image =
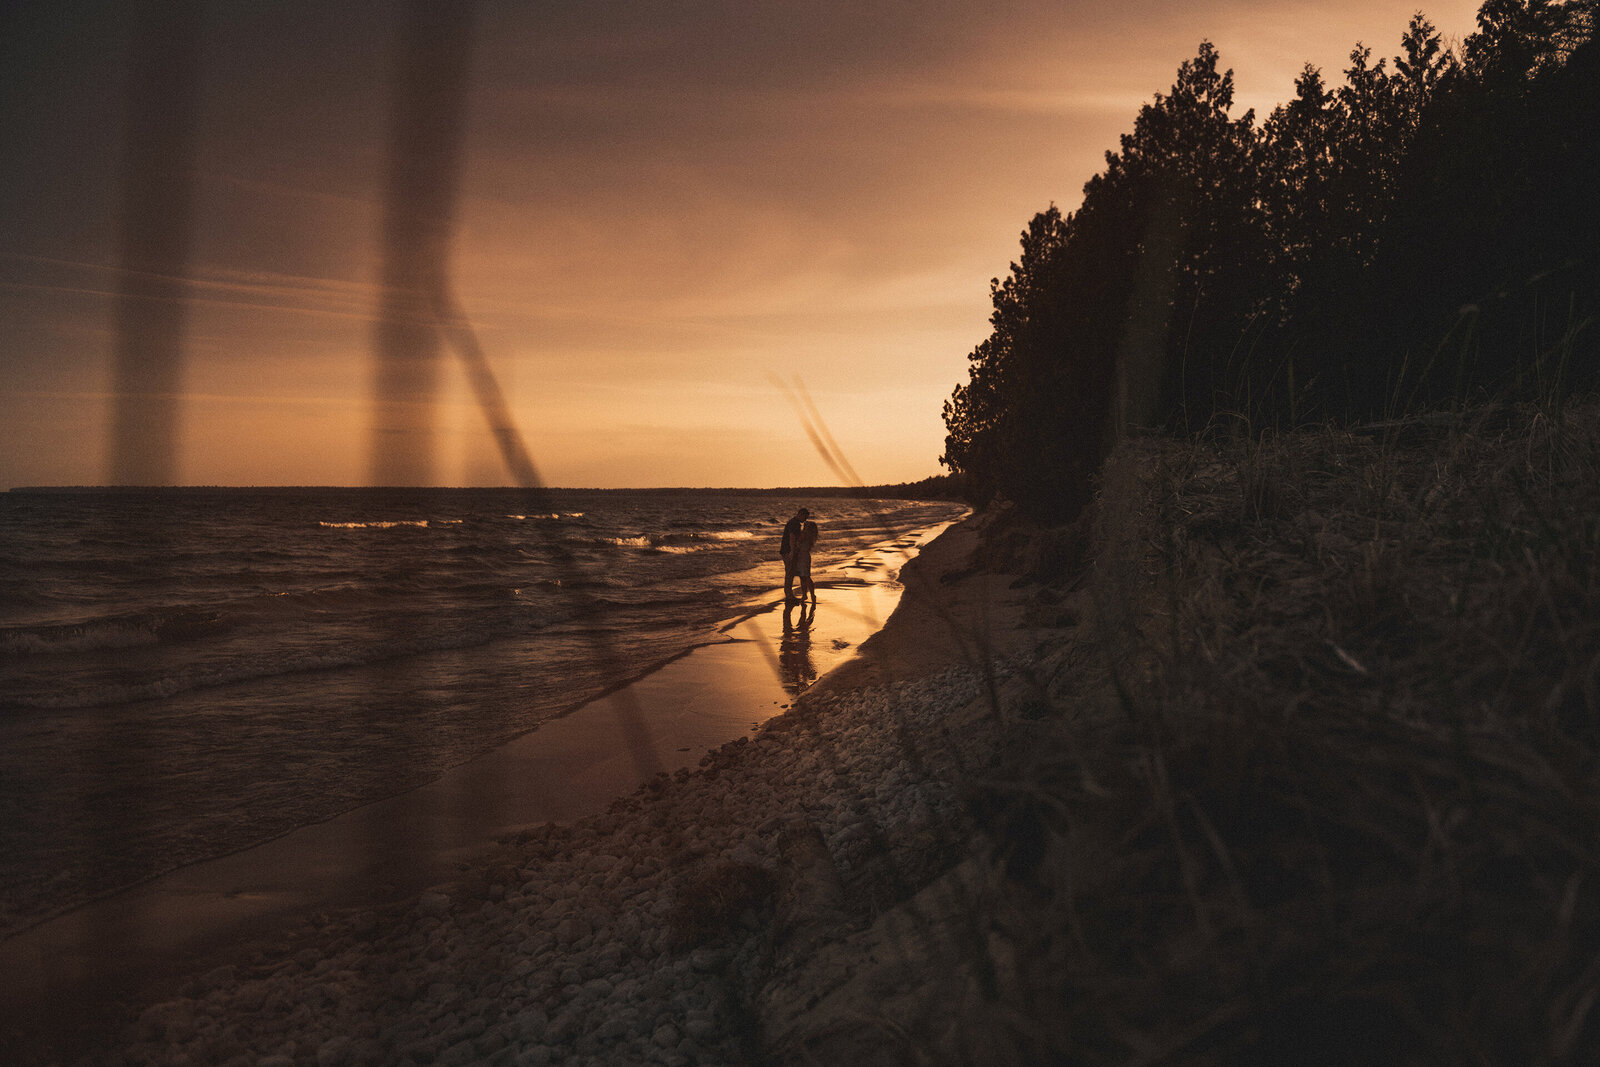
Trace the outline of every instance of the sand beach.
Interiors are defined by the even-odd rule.
[[[977,538],[970,520],[919,546],[912,540],[867,561],[900,583],[841,579],[822,585],[814,616],[775,600],[727,625],[728,642],[706,646],[429,784],[231,856],[189,867],[35,927],[1,945],[7,1062],[290,1064],[746,1062],[756,1053],[758,1024],[748,1016],[748,986],[771,972],[774,934],[813,925],[842,869],[882,867],[876,880],[906,888],[931,863],[929,830],[959,820],[945,718],[980,699],[992,670],[1030,643],[1017,621],[1022,599],[1000,576],[965,571]],[[822,897],[789,900],[822,870]]]

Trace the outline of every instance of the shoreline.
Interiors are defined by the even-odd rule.
[[[1,991],[8,1017],[52,1019],[31,1036],[7,1035],[7,1041],[39,1043],[40,1034],[98,1031],[103,1043],[119,1005],[177,993],[187,978],[232,961],[281,932],[294,918],[311,912],[389,906],[472,865],[493,843],[533,824],[591,819],[653,777],[686,772],[702,754],[758,728],[795,701],[771,676],[797,658],[778,628],[784,604],[759,602],[719,628],[732,639],[699,647],[599,698],[449,772],[439,781],[224,857],[192,865],[54,918],[0,943]],[[847,620],[874,641],[904,596],[898,590],[886,607],[884,581],[857,582],[819,583],[821,620]],[[801,669],[825,680],[862,656],[857,641],[835,638],[801,655]],[[898,538],[829,569],[843,575],[864,556],[927,549],[959,524],[944,524]],[[363,851],[389,854],[388,862],[370,860],[352,880],[349,855]],[[441,809],[466,818],[476,831],[433,826]],[[486,809],[529,811],[530,799],[539,816],[485,821]],[[653,733],[639,734],[639,701],[650,704]],[[540,785],[554,767],[565,773],[564,787],[554,791]],[[308,893],[294,882],[311,874],[325,888]],[[898,567],[875,564],[890,583],[907,561]],[[426,863],[416,863],[417,840],[428,840]],[[926,564],[906,568],[915,577]],[[619,731],[630,745],[614,743]]]
[[[594,1064],[1036,1063],[1067,1059],[1222,1062],[1593,1062],[1600,1034],[1591,1012],[1599,910],[1588,880],[1596,834],[1595,701],[1560,664],[1578,641],[1596,647],[1593,575],[1569,563],[1593,545],[1600,421],[1591,402],[1556,426],[1535,408],[1422,431],[1408,444],[1323,426],[1264,441],[1137,438],[1117,447],[1093,510],[1068,526],[1032,527],[997,509],[956,526],[905,569],[901,606],[875,637],[788,714],[570,825],[529,827],[426,891],[381,909],[313,915],[278,941],[187,981],[172,1000],[146,1006],[93,1065],[222,1063],[228,1067],[590,1067]],[[1472,551],[1510,528],[1521,532],[1492,570]],[[1402,628],[1372,629],[1373,607],[1404,604]],[[1245,474],[1271,489],[1251,505]]]

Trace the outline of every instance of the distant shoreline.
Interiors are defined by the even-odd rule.
[[[171,493],[384,493],[538,493],[561,494],[592,493],[645,495],[672,495],[688,493],[734,496],[786,496],[915,499],[958,499],[957,490],[929,491],[925,482],[890,485],[751,488],[652,487],[626,488],[476,486],[307,486],[285,485],[244,486],[200,485],[166,486],[20,486],[4,490],[4,494],[27,495],[73,495],[94,494],[121,495]]]

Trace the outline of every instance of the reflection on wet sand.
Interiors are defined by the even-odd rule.
[[[815,681],[819,673],[811,653],[811,626],[815,617],[816,603],[801,601],[796,614],[796,602],[786,602],[783,613],[783,628],[778,657],[780,683],[791,696],[798,696]]]

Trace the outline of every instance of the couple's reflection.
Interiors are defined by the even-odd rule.
[[[778,655],[781,682],[790,696],[797,696],[815,681],[818,673],[810,651],[810,633],[816,610],[816,602],[785,603],[783,614],[783,629]]]

